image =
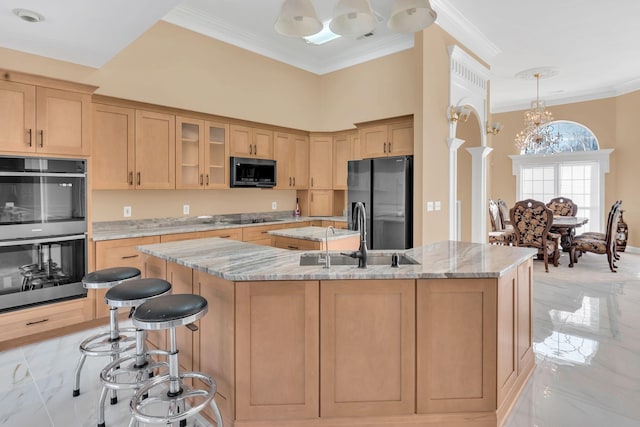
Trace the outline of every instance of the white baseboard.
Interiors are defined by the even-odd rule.
[[[640,248],[637,247],[627,246],[626,245],[625,252],[636,254],[640,254]]]

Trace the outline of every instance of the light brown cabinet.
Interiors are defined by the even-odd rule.
[[[308,207],[309,216],[331,216],[333,213],[333,190],[309,190],[309,200]]]
[[[130,108],[94,103],[92,107],[93,116],[92,149],[92,166],[91,171],[93,179],[92,188],[96,190],[110,189],[117,190],[134,188],[135,152],[135,110]]]
[[[309,143],[309,189],[313,190],[320,189],[332,189],[333,170],[332,166],[333,162],[333,136],[311,136]]]
[[[27,82],[50,83],[54,86],[57,81],[52,79],[35,78],[19,73],[7,73],[10,80],[0,81],[0,151],[9,152],[66,155],[88,155],[90,146],[91,112],[91,92],[96,88],[63,82],[63,86],[78,90],[64,90],[31,84]]]
[[[142,189],[175,189],[175,116],[170,114],[140,110],[136,110],[135,174],[135,188]]]
[[[190,371],[194,369],[194,358],[197,365],[198,359],[193,357],[198,353],[194,345],[199,342],[199,330],[193,331],[185,327],[178,327],[176,330],[176,343],[179,351],[178,357],[181,370]],[[194,294],[193,283],[193,270],[187,267],[167,261],[166,280],[172,284],[172,294]],[[196,327],[200,323],[197,320]]]
[[[176,116],[176,189],[220,189],[227,188],[229,183],[228,164],[228,147],[229,125],[227,124]]]
[[[362,158],[369,158],[408,155],[413,154],[413,120],[403,120],[403,121],[363,126],[359,128],[359,140]]]
[[[343,134],[334,137],[333,146],[333,190],[346,190],[347,188],[348,162],[351,154],[350,139],[350,135]]]
[[[240,125],[232,124],[230,127],[230,155],[241,157],[252,157],[268,159],[273,159],[273,131]]]
[[[277,162],[277,184],[276,189],[305,189],[308,187],[309,171],[308,167],[309,161],[309,144],[308,137],[300,135],[276,132],[274,138],[274,155]]]

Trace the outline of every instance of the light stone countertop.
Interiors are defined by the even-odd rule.
[[[206,238],[193,240],[138,246],[141,252],[231,281],[309,280],[356,279],[478,278],[499,278],[508,270],[536,254],[534,249],[451,241],[444,241],[404,251],[369,251],[373,253],[395,253],[404,254],[419,263],[415,265],[402,265],[398,268],[382,265],[369,266],[365,269],[360,269],[355,266],[331,266],[330,270],[319,266],[299,266],[300,255],[305,251],[292,251],[220,238]]]
[[[172,218],[163,218],[123,221],[99,222],[93,224],[91,239],[97,241],[153,236],[182,233],[217,230],[235,228],[295,223],[319,220],[346,221],[346,217],[298,217],[278,215],[271,221],[238,224],[226,222],[224,216],[215,216]],[[251,215],[231,215],[243,219],[250,220]]]
[[[324,241],[326,237],[331,241],[338,240],[355,236],[359,236],[359,232],[357,231],[342,229],[334,229],[335,233],[329,232],[327,234],[327,228],[323,227],[309,226],[310,227],[291,228],[267,231],[268,234],[276,236],[314,241]]]

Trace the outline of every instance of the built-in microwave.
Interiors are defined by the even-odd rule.
[[[235,157],[230,157],[230,187],[251,187],[270,188],[276,185],[276,160]]]

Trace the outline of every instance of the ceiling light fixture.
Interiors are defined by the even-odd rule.
[[[449,118],[450,122],[455,123],[459,121],[462,122],[466,122],[468,119],[472,111],[470,107],[464,106],[450,106],[449,113]]]
[[[525,128],[518,133],[515,138],[515,144],[523,154],[546,153],[551,153],[555,152],[561,139],[559,133],[553,134],[553,127],[548,124],[554,120],[552,113],[545,108],[545,103],[539,99],[539,79],[553,76],[557,74],[557,70],[550,68],[544,69],[539,69],[527,70],[517,74],[517,77],[530,79],[532,77],[536,79],[536,100],[531,102],[531,109],[525,112],[524,117],[524,122]]]
[[[341,37],[341,36],[332,32],[329,27],[329,21],[323,23],[323,29],[319,32],[315,34],[308,36],[304,37],[305,43],[316,45],[320,45],[324,44]]]
[[[409,33],[420,31],[435,22],[437,14],[431,6],[429,0],[394,0],[391,15],[387,24],[388,28],[394,32]]]
[[[323,25],[318,18],[315,10],[310,0],[285,0],[283,4],[279,15],[274,26],[277,32],[288,37],[305,37],[318,33],[323,29]]]
[[[354,37],[358,37],[373,31],[376,24],[376,19],[370,4],[369,0],[339,0],[334,9],[333,18],[330,23],[330,28],[332,32],[343,36]]]
[[[30,10],[24,9],[15,9],[14,8],[13,13],[26,22],[35,23],[44,21],[44,16],[41,15],[36,12]]]

